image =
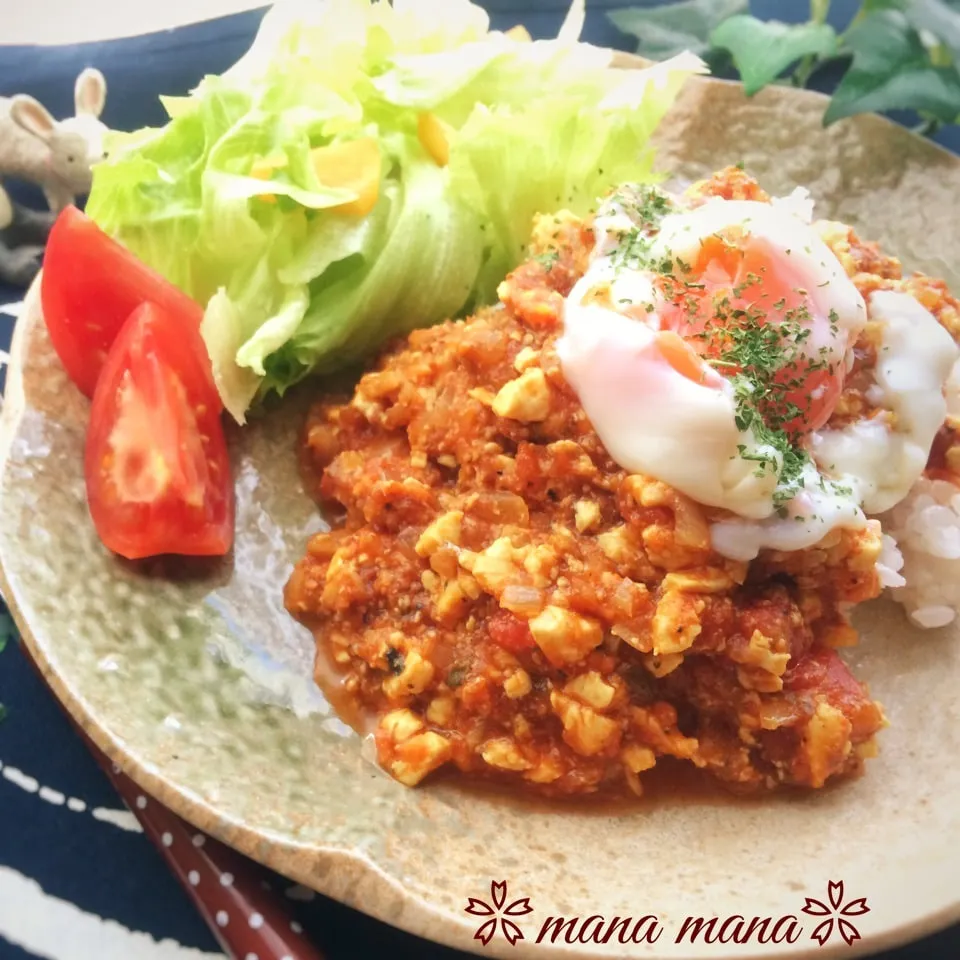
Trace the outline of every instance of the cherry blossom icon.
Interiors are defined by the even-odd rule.
[[[848,946],[861,938],[858,929],[846,918],[864,915],[870,911],[865,898],[859,898],[844,904],[844,882],[828,881],[828,903],[807,896],[802,912],[811,916],[824,918],[812,932],[811,939],[816,940],[822,948],[833,935],[835,929]]]
[[[528,898],[517,899],[507,904],[507,881],[492,881],[490,889],[491,903],[470,896],[465,912],[473,916],[487,918],[475,932],[474,937],[485,946],[493,939],[499,927],[507,941],[512,945],[525,938],[522,930],[511,920],[506,918],[527,915],[533,911]]]

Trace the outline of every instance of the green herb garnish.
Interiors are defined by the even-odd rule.
[[[635,225],[622,236],[613,254],[613,259],[616,269],[643,269],[651,267],[659,273],[669,273],[672,266],[670,261],[654,265],[650,262],[650,254],[654,237],[664,216],[670,211],[672,205],[670,199],[655,187],[644,185],[632,185],[618,189],[610,198],[609,206],[619,206]]]

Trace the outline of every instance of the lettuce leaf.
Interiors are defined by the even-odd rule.
[[[690,54],[642,72],[611,69],[612,52],[577,42],[583,18],[582,0],[575,0],[558,40],[531,42],[490,30],[486,12],[467,0],[394,0],[393,5],[372,0],[280,0],[267,14],[249,52],[223,75],[206,77],[189,96],[163,99],[169,120],[165,127],[112,136],[107,160],[96,168],[87,213],[156,270],[206,306],[202,332],[225,405],[239,422],[264,394],[283,391],[307,375],[331,373],[369,356],[391,338],[495,300],[497,283],[523,259],[534,214],[565,208],[586,215],[600,196],[621,181],[653,179],[649,139],[687,78],[706,67]],[[347,181],[321,183],[315,162],[317,149],[372,138],[380,152],[380,180],[372,209],[356,212],[364,189]],[[436,126],[447,156],[421,137],[424,115]]]

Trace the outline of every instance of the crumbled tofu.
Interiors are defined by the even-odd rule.
[[[486,743],[481,750],[481,756],[487,764],[502,769],[515,771],[528,770],[533,767],[533,763],[526,759],[513,742],[508,738],[497,738]]]
[[[446,512],[433,521],[421,534],[416,544],[415,549],[418,555],[422,557],[430,556],[442,546],[449,544],[457,545],[460,539],[463,516],[463,511],[454,510]]]
[[[426,718],[428,722],[437,726],[445,727],[451,725],[455,717],[455,703],[452,697],[437,697],[430,702],[426,712]]]
[[[557,691],[553,691],[550,696],[551,706],[562,722],[564,729],[563,738],[571,748],[581,755],[593,756],[615,745],[620,738],[620,726],[615,720],[601,715],[570,697]]]
[[[882,551],[882,532],[879,521],[872,519],[864,529],[859,531],[848,555],[848,562],[852,570],[873,571]]]
[[[385,695],[391,699],[399,699],[406,696],[418,695],[423,692],[433,679],[435,671],[433,664],[426,660],[414,649],[405,654],[403,669],[399,675],[389,677],[383,681],[382,686]]]
[[[639,773],[653,768],[656,763],[656,756],[652,748],[633,743],[622,748],[620,755],[625,767],[633,773]]]
[[[604,680],[600,673],[596,671],[589,671],[573,678],[564,685],[564,692],[580,700],[595,709],[602,710],[610,706],[617,690]]]
[[[518,372],[522,372],[537,362],[540,353],[532,347],[526,346],[521,349],[516,356],[514,362],[514,367]]]
[[[670,653],[668,654],[646,654],[643,659],[645,668],[655,677],[660,678],[668,675],[680,666],[684,660],[684,653]]]
[[[532,577],[534,586],[540,588],[547,587],[554,578],[558,558],[554,549],[548,545],[542,544],[527,551],[523,560],[524,569]]]
[[[383,412],[379,403],[364,396],[361,390],[358,389],[350,404],[362,413],[365,418],[371,422],[376,422]]]
[[[454,580],[448,582],[436,603],[436,612],[439,619],[446,624],[458,621],[463,614],[466,606],[466,597],[458,582]]]
[[[621,750],[621,759],[624,765],[624,773],[627,784],[633,793],[637,796],[643,796],[643,787],[638,774],[654,767],[656,762],[656,755],[650,748],[634,744],[629,744]]]
[[[749,663],[777,676],[782,677],[790,661],[790,653],[786,641],[771,638],[755,628],[748,645]]]
[[[704,599],[694,595],[673,590],[665,592],[661,597],[651,622],[651,633],[653,641],[653,653],[659,655],[684,652],[689,649],[702,630],[699,617],[705,605]]]
[[[477,599],[482,592],[479,584],[471,574],[463,572],[458,573],[457,581],[460,589],[465,596],[473,600]]]
[[[665,483],[639,474],[628,476],[624,482],[625,488],[639,505],[646,507],[664,507],[670,509],[674,516],[674,527],[673,536],[678,547],[708,552],[711,544],[709,526],[702,509],[696,502]]]
[[[429,563],[431,568],[444,582],[449,580],[456,579],[459,571],[460,561],[458,548],[444,545],[435,550],[429,557]]]
[[[401,484],[405,491],[425,502],[429,500],[431,496],[431,488],[418,479],[409,476],[404,478]]]
[[[531,232],[530,254],[539,254],[558,250],[561,238],[565,232],[572,229],[577,232],[582,224],[582,219],[568,209],[562,209],[554,213],[536,214],[533,220]]]
[[[763,670],[757,668],[741,666],[737,668],[737,677],[739,685],[747,690],[751,690],[761,693],[776,693],[781,691],[783,687],[783,682],[781,678]]]
[[[550,783],[555,781],[563,775],[563,770],[558,760],[553,756],[549,754],[541,758],[537,766],[524,774],[524,779],[534,783]]]
[[[823,700],[818,705],[814,714],[807,725],[804,740],[810,774],[811,785],[815,788],[822,787],[828,778],[840,768],[852,749],[850,738],[852,724],[840,710]]]
[[[518,740],[529,740],[531,736],[531,729],[528,721],[523,715],[518,713],[514,716],[512,725],[513,727],[514,737]]]
[[[782,677],[790,661],[789,645],[784,639],[770,637],[755,629],[747,645],[737,644],[731,645],[728,652],[731,658],[741,665],[737,671],[739,684],[746,689],[767,693],[775,693],[781,691],[783,687]]]
[[[503,686],[506,696],[512,699],[519,699],[527,695],[532,690],[532,683],[529,675],[523,668],[518,668],[506,677]]]
[[[524,371],[520,376],[504,385],[497,394],[492,403],[493,412],[498,416],[523,422],[538,422],[546,419],[550,410],[550,394],[544,371],[538,367],[533,367]]]
[[[494,400],[494,396],[488,389],[481,387],[476,387],[468,390],[468,397],[475,400],[483,405],[488,407],[492,406]]]
[[[389,772],[401,783],[407,786],[413,786],[419,783],[424,777],[447,761],[452,753],[451,744],[441,735],[432,731],[425,731],[400,744],[396,749],[394,758],[388,763]]]
[[[509,583],[526,579],[522,566],[522,562],[525,551],[514,547],[509,537],[500,537],[484,550],[465,561],[465,557],[461,553],[460,562],[470,570],[475,578],[484,589],[495,596],[499,596]]]
[[[535,642],[554,667],[582,660],[603,641],[603,632],[599,623],[565,608],[554,605],[549,605],[528,623]]]
[[[566,439],[553,442],[547,445],[547,449],[554,457],[563,458],[567,461],[565,469],[573,475],[587,478],[595,476],[598,472],[597,468],[592,459],[576,441]]]
[[[601,511],[599,505],[594,502],[586,500],[578,500],[574,506],[575,525],[578,532],[584,533],[597,525],[601,518]]]
[[[614,563],[623,564],[629,563],[637,554],[637,546],[633,541],[628,530],[623,524],[601,534],[597,538],[597,542],[605,556]]]
[[[423,729],[424,725],[421,719],[408,709],[396,709],[385,714],[380,721],[380,726],[395,744],[406,740]]]
[[[670,590],[706,594],[713,594],[728,590],[735,586],[735,582],[724,569],[716,567],[704,567],[697,569],[668,573],[663,577],[662,586],[664,591]]]

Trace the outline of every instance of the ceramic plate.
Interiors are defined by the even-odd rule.
[[[85,509],[82,458],[87,403],[69,383],[48,342],[35,287],[18,322],[3,419],[0,525],[3,589],[27,644],[65,705],[103,749],[146,790],[198,826],[293,879],[418,935],[492,956],[662,957],[851,956],[894,945],[960,919],[960,721],[960,643],[952,630],[916,633],[896,608],[877,601],[859,617],[864,641],[851,657],[892,721],[865,778],[815,795],[785,795],[749,803],[696,799],[600,809],[509,802],[443,782],[409,791],[372,765],[359,737],[341,722],[311,683],[312,639],[282,609],[281,589],[309,534],[322,523],[298,482],[293,448],[307,398],[302,394],[231,437],[239,502],[235,553],[225,562],[152,568],[122,563],[101,548]],[[685,181],[739,160],[773,192],[808,185],[822,215],[847,221],[900,256],[907,266],[943,276],[960,291],[960,160],[874,116],[821,129],[822,97],[778,87],[747,102],[736,85],[706,80],[692,83],[660,133],[660,166]],[[483,919],[465,913],[468,897],[490,900],[492,881],[507,882],[506,903],[528,897],[532,912],[514,917],[524,937],[511,947],[500,930],[485,949],[473,936]],[[678,936],[687,917],[736,917],[776,919],[795,942],[730,942],[737,921],[725,926],[727,943]],[[631,918],[656,917],[661,931],[658,943],[594,943],[590,916]],[[577,942],[535,943],[545,920],[581,917]],[[855,926],[861,938],[846,946],[838,919]]]

